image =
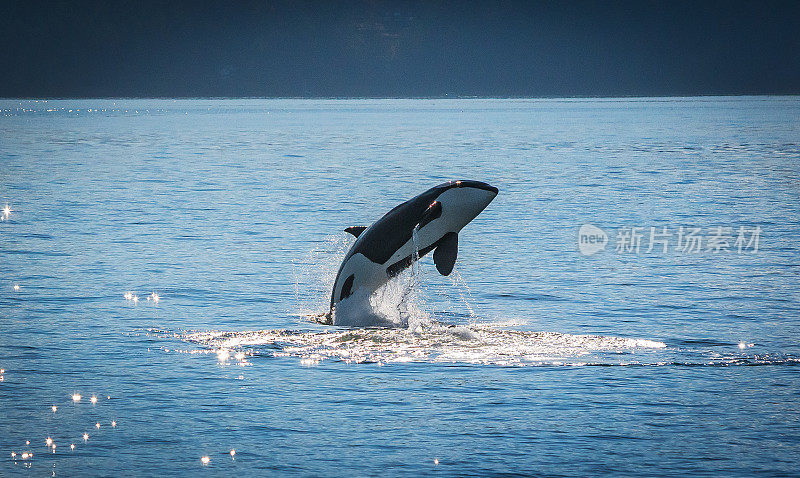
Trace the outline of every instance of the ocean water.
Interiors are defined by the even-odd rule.
[[[731,98],[487,100],[0,100],[0,208],[0,307],[0,476],[202,475],[223,476],[400,476],[797,475],[800,463],[800,206],[800,98]],[[398,325],[392,328],[342,328],[316,324],[312,316],[326,312],[332,280],[352,239],[342,229],[373,222],[397,204],[451,178],[481,180],[500,188],[500,195],[460,234],[458,263],[451,277],[439,276],[428,256],[372,298],[372,308]],[[578,235],[584,224],[605,247],[594,252]]]

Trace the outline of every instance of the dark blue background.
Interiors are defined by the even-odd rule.
[[[690,2],[582,2],[383,2],[379,1],[325,2],[252,1],[230,2],[50,2],[8,1],[0,3],[0,97],[176,97],[239,96],[297,97],[560,96],[633,96],[737,94],[800,94],[800,26],[797,2]]]

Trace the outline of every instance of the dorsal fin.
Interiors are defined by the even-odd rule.
[[[457,258],[458,242],[458,237],[457,233],[449,232],[440,239],[434,253],[434,262],[439,273],[445,276],[449,275],[452,271]]]
[[[347,227],[344,231],[349,233],[353,235],[357,238],[360,236],[367,227],[365,226],[350,226],[352,227]]]

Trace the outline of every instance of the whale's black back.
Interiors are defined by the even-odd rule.
[[[374,263],[383,264],[401,247],[411,239],[413,229],[421,219],[426,210],[442,193],[451,188],[468,187],[488,190],[497,193],[497,189],[483,182],[468,180],[463,180],[440,184],[401,204],[392,209],[361,234],[351,250],[344,259],[343,263],[353,255],[357,253],[361,253]]]
[[[376,222],[361,235],[348,256],[348,257],[360,252],[371,261],[380,264],[386,263],[396,251],[411,239],[414,228],[430,205],[443,192],[448,189],[449,184],[444,184],[433,188],[395,207]]]

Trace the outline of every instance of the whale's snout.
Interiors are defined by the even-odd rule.
[[[440,197],[446,210],[456,218],[454,222],[458,223],[458,229],[463,227],[481,213],[494,199],[498,195],[499,189],[485,182],[470,180],[459,180],[449,182],[449,191]]]
[[[485,209],[498,194],[499,193],[499,189],[484,182],[471,180],[461,180],[456,182],[456,187],[465,189],[470,191],[473,202],[478,208],[475,212],[476,215]]]
[[[461,187],[472,188],[486,191],[492,193],[494,198],[498,194],[499,190],[495,187],[488,184],[484,182],[472,180],[459,180],[454,182],[455,187]]]

